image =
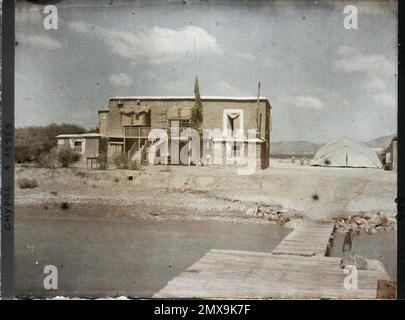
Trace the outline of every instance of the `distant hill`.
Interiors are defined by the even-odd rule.
[[[323,144],[317,144],[306,141],[279,141],[277,142],[271,142],[270,150],[271,156],[313,156]],[[375,139],[363,143],[372,148],[386,148],[390,143],[392,139],[395,135],[393,133],[392,135],[379,137]]]
[[[392,139],[395,135],[393,133],[392,135],[379,137],[364,143],[371,148],[386,148],[390,143]]]
[[[270,151],[271,155],[282,155],[286,156],[301,155],[306,155],[310,156],[314,155],[321,145],[305,141],[281,141],[277,142],[271,142]]]

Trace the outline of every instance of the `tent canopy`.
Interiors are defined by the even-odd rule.
[[[377,155],[372,149],[361,143],[354,141],[346,137],[323,146],[318,150],[311,162],[312,166],[346,167],[378,168],[381,169],[383,166]]]

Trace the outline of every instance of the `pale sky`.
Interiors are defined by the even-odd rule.
[[[46,30],[43,26],[43,6],[21,3],[16,6],[16,126],[43,125],[53,122],[70,122],[90,128],[98,125],[97,110],[106,109],[109,97],[128,95],[193,96],[195,70],[198,74],[201,94],[212,96],[257,96],[257,82],[261,81],[261,94],[271,100],[273,121],[272,141],[289,140],[303,140],[319,143],[325,143],[346,136],[362,141],[397,132],[397,1],[350,2],[358,7],[358,30],[346,30],[343,25],[344,17],[344,2],[307,1],[251,1],[248,5],[241,1],[110,1],[99,0],[85,1],[65,0],[57,4],[59,20],[58,30]],[[193,39],[196,39],[197,64],[195,60]]]

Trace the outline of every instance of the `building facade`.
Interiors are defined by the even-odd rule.
[[[269,101],[263,97],[258,98],[230,97],[201,97],[202,111],[202,119],[199,130],[198,151],[196,153],[194,137],[190,130],[193,126],[193,118],[195,102],[195,97],[146,97],[138,96],[130,97],[126,96],[110,98],[107,109],[99,111],[99,135],[106,138],[108,159],[126,153],[130,159],[159,163],[233,166],[245,163],[249,160],[255,160],[258,168],[265,168],[269,167],[271,120],[271,107]]]
[[[68,148],[72,149],[79,154],[84,157],[98,157],[101,153],[106,152],[106,148],[107,138],[105,135],[94,133],[86,133],[84,134],[63,134],[56,136],[58,144],[58,150],[64,148]]]
[[[386,170],[391,170],[396,172],[398,167],[397,163],[398,159],[397,140],[398,140],[397,136],[394,136],[391,141],[389,145],[386,149],[385,158],[386,156],[385,162],[386,166]]]

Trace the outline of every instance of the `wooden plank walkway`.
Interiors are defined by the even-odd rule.
[[[329,245],[329,241],[334,228],[334,223],[325,223],[313,221],[302,221],[301,224],[296,227],[293,232],[286,236],[276,248],[271,252],[274,254],[297,255],[308,256],[326,256]]]
[[[307,257],[287,255],[275,255],[267,253],[220,250],[210,250],[204,257],[181,274],[169,282],[164,288],[154,295],[155,298],[285,298],[330,298],[334,299],[353,298],[377,298],[377,279],[389,280],[388,276],[382,269],[378,261],[370,261],[370,265],[375,268],[367,270],[358,270],[358,290],[349,290],[344,288],[343,283],[346,276],[340,266],[340,258],[324,257]]]
[[[344,280],[347,276],[340,265],[341,258],[333,257],[324,257],[333,226],[329,224],[310,223],[304,222],[285,238],[272,253],[238,251],[228,250],[211,250],[202,258],[168,283],[165,287],[155,294],[155,298],[301,298],[330,298],[334,299],[353,298],[377,298],[377,280],[391,280],[378,260],[368,260],[368,270],[358,270],[358,290],[351,290],[344,288]]]

